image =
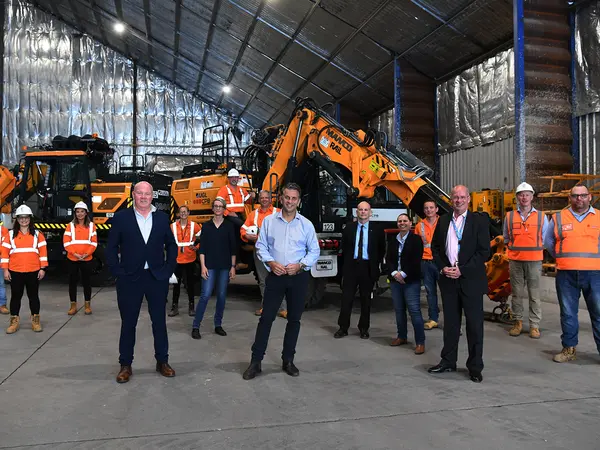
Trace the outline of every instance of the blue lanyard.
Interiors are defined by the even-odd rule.
[[[460,252],[460,247],[463,233],[465,224],[466,222],[466,217],[463,218],[463,221],[460,230],[457,227],[453,216],[451,223],[452,222],[453,227],[458,241],[458,249]]]

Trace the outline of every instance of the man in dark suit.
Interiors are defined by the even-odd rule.
[[[441,360],[439,364],[429,369],[429,373],[454,372],[456,368],[462,313],[464,310],[469,354],[466,365],[472,382],[482,382],[483,358],[483,336],[484,332],[483,295],[488,292],[485,263],[490,253],[489,223],[486,217],[475,213],[468,212],[470,197],[468,188],[459,184],[452,189],[451,198],[453,213],[441,216],[432,241],[432,250],[434,261],[440,273],[439,285],[442,295],[444,319],[444,346],[441,353]]]
[[[133,193],[134,207],[115,214],[111,221],[111,228],[106,249],[106,259],[112,273],[116,278],[117,300],[122,322],[119,344],[119,361],[121,368],[115,380],[119,383],[128,382],[132,374],[131,364],[133,360],[136,332],[136,327],[143,298],[146,297],[153,330],[156,363],[156,371],[166,377],[174,377],[175,373],[168,363],[168,342],[166,324],[166,304],[169,285],[168,280],[176,268],[177,246],[170,228],[169,217],[152,205],[153,189],[148,182],[140,182],[135,185]]]
[[[357,205],[357,221],[347,225],[343,232],[342,240],[343,268],[343,274],[342,289],[343,293],[341,309],[338,320],[339,329],[334,334],[334,338],[341,338],[348,335],[352,307],[357,287],[359,291],[361,306],[361,314],[358,324],[361,339],[369,339],[371,296],[374,285],[380,274],[380,267],[385,251],[385,237],[383,229],[370,222],[371,208],[369,202],[363,201]]]

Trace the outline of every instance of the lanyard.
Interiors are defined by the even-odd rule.
[[[463,234],[464,228],[466,221],[466,217],[463,218],[463,221],[460,230],[457,228],[456,223],[454,217],[453,217],[451,222],[455,232],[458,242],[458,251],[460,251],[460,247]]]

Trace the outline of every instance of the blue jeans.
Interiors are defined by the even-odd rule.
[[[421,260],[421,271],[423,280],[423,284],[426,290],[428,307],[428,319],[437,322],[439,321],[439,310],[437,292],[437,282],[439,275],[437,267],[432,260]]]
[[[410,283],[402,284],[392,280],[391,285],[392,298],[396,316],[397,332],[397,337],[401,339],[407,339],[407,308],[411,318],[414,331],[414,336],[416,345],[423,345],[425,342],[424,321],[422,316],[420,304],[420,291],[421,285],[420,281]]]
[[[591,320],[594,339],[599,352],[600,352],[600,271],[592,271],[558,270],[556,277],[556,288],[560,307],[561,325],[562,332],[561,339],[563,347],[575,347],[578,343],[578,333],[579,329],[578,314],[579,299],[581,292],[583,294]]]
[[[4,277],[0,275],[0,306],[4,306],[7,304],[7,300],[6,293]]]
[[[200,324],[202,320],[209,300],[216,285],[216,299],[217,297],[214,319],[214,328],[222,326],[222,320],[225,307],[227,288],[229,280],[229,269],[208,269],[208,279],[202,281],[202,285],[200,299],[196,308],[195,317],[193,323],[193,328],[199,328]]]

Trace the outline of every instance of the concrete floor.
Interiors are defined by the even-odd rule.
[[[161,378],[154,370],[152,339],[147,311],[141,312],[132,381],[122,386],[113,381],[118,370],[117,349],[120,322],[113,287],[94,289],[94,315],[67,317],[68,301],[66,286],[47,280],[41,289],[43,333],[35,334],[25,325],[14,335],[0,334],[0,448],[32,448],[55,449],[91,448],[312,449],[599,449],[600,432],[600,360],[593,342],[588,313],[582,309],[579,357],[575,362],[559,365],[551,361],[552,354],[560,349],[558,310],[556,303],[544,303],[543,339],[535,342],[526,335],[516,338],[507,337],[507,325],[486,322],[484,382],[476,385],[468,380],[465,369],[439,377],[426,374],[426,368],[439,360],[442,330],[427,331],[427,354],[415,357],[411,347],[388,347],[396,331],[389,293],[377,301],[372,317],[371,340],[360,340],[355,329],[343,340],[334,340],[338,306],[305,312],[296,361],[302,375],[294,379],[280,371],[280,354],[285,321],[278,318],[274,326],[270,348],[263,364],[263,374],[250,382],[240,377],[246,366],[257,320],[252,313],[257,306],[258,290],[249,277],[239,277],[231,287],[224,322],[228,337],[215,336],[210,325],[215,302],[210,303],[201,341],[193,341],[189,335],[192,320],[185,314],[168,319],[171,363],[178,375],[173,379]],[[339,303],[339,291],[333,287],[327,297],[334,304]],[[459,366],[464,367],[466,343],[462,342]],[[23,319],[29,315],[27,305],[22,312]],[[486,310],[495,305],[486,300]]]

